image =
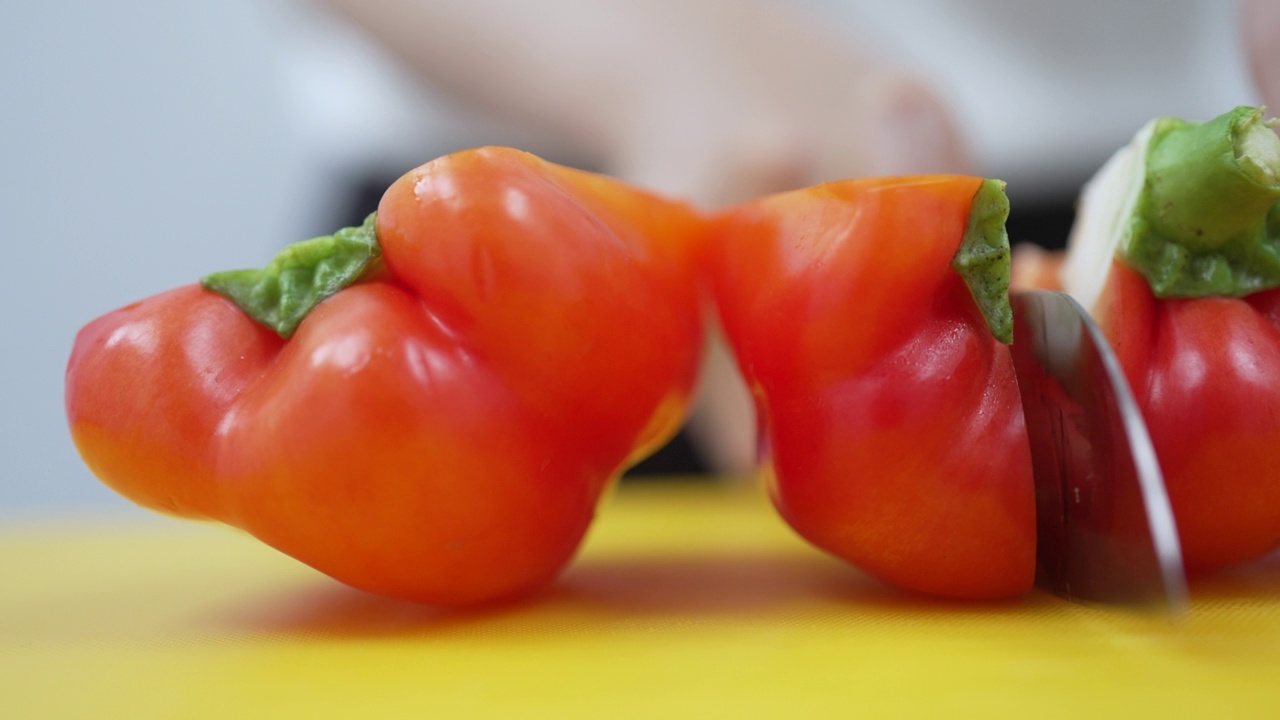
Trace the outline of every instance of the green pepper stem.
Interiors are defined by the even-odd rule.
[[[235,270],[210,274],[201,279],[202,286],[229,299],[257,322],[276,331],[283,338],[290,338],[304,318],[322,301],[365,276],[382,254],[375,234],[376,214],[371,214],[361,226],[344,228],[333,234],[295,243],[284,248],[262,269]]]
[[[1013,327],[1012,312],[1008,294],[1011,280],[1011,254],[1006,224],[1010,209],[1008,199],[1004,191],[1005,182],[987,178],[980,186],[972,201],[965,235],[957,252],[952,261],[952,267],[963,279],[994,337],[1005,345],[1012,342]]]
[[[1128,227],[1128,236],[1119,249],[1124,261],[1145,276],[1157,297],[1241,296],[1280,285],[1280,238],[1266,220],[1280,197],[1280,140],[1264,121],[1261,108],[1240,107],[1210,121],[1196,124],[1170,117],[1156,121],[1147,151],[1144,185]]]

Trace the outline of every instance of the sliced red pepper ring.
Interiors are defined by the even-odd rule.
[[[670,436],[683,420],[703,341],[696,274],[704,221],[692,210],[609,179],[556,166],[515,150],[488,148],[443,157],[405,175],[388,189],[376,214],[364,226],[288,248],[264,270],[211,275],[202,287],[191,285],[135,303],[89,323],[78,335],[66,373],[66,408],[73,438],[86,463],[105,483],[141,505],[182,516],[222,520],[354,587],[416,601],[451,604],[479,602],[529,592],[549,582],[569,562],[589,525],[601,493],[620,471]]]
[[[1018,389],[1009,352],[1009,249],[1003,224],[1009,208],[1000,183],[972,177],[928,176],[842,181],[757,200],[729,209],[714,222],[710,251],[713,285],[721,320],[757,406],[765,477],[775,504],[794,530],[817,546],[899,586],[940,595],[970,598],[1004,597],[1030,590],[1034,578],[1035,526],[1031,466]]]

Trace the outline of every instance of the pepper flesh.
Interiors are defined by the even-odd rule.
[[[486,148],[443,157],[407,174],[390,187],[379,205],[376,228],[385,269],[320,301],[288,341],[256,322],[228,299],[193,284],[144,300],[92,321],[77,337],[67,371],[66,404],[72,435],[86,463],[105,483],[141,505],[180,516],[222,520],[350,585],[388,596],[439,604],[474,603],[528,592],[550,581],[572,557],[591,521],[597,501],[612,479],[672,435],[683,419],[700,354],[702,332],[696,283],[703,221],[688,208],[601,177],[556,166],[511,149]]]
[[[1030,457],[1011,354],[994,336],[962,277],[950,267],[966,236],[971,210],[985,181],[972,177],[935,176],[836,182],[761,199],[729,209],[714,222],[709,258],[719,316],[758,408],[761,467],[773,501],[790,526],[813,544],[895,585],[939,595],[972,598],[1008,597],[1031,589],[1034,577],[1035,527]]]

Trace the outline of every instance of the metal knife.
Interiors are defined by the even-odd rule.
[[[1057,291],[1031,290],[1011,294],[1015,325],[1012,351],[1031,447],[1035,486],[1037,527],[1036,586],[1069,600],[1145,607],[1177,614],[1186,611],[1187,591],[1179,540],[1162,474],[1144,421],[1117,360],[1098,327],[1072,298]]]

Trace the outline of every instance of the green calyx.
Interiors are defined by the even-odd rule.
[[[1205,123],[1193,123],[1174,118],[1156,120],[1147,151],[1144,183],[1127,230],[1127,238],[1120,246],[1121,259],[1144,276],[1157,297],[1241,296],[1280,286],[1280,217],[1275,209],[1280,197],[1280,141],[1258,108],[1240,107]]]
[[[376,214],[370,214],[362,225],[343,229],[331,235],[294,243],[284,248],[264,268],[227,271],[210,274],[201,279],[202,286],[229,299],[259,323],[274,330],[283,338],[289,338],[307,314],[325,299],[358,280],[372,269],[381,254],[375,231]]]
[[[1010,211],[1003,181],[988,179],[982,183],[971,204],[966,231],[960,246],[952,261],[952,267],[963,279],[994,337],[1006,345],[1012,342],[1013,324],[1009,293],[1011,277],[1011,252],[1005,223]]]

